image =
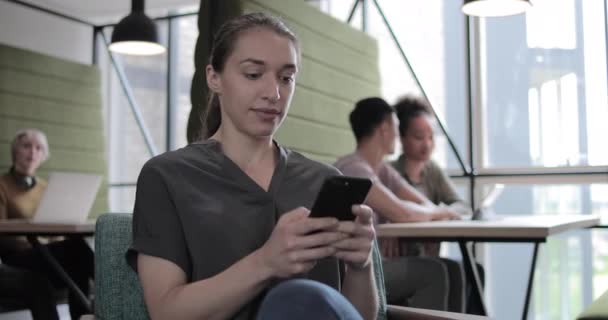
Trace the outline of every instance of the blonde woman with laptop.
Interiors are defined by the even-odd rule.
[[[47,139],[44,133],[35,129],[25,129],[16,133],[11,145],[12,165],[9,171],[0,177],[0,220],[15,219],[32,219],[34,215],[47,186],[47,182],[36,176],[36,172],[40,165],[48,159],[49,153]],[[84,294],[89,294],[89,279],[93,278],[94,271],[93,262],[93,254],[89,247],[80,239],[68,239],[45,244],[51,253],[60,263]],[[4,264],[14,267],[23,269],[47,277],[54,287],[64,287],[63,283],[49,267],[38,251],[33,249],[29,242],[23,237],[3,236],[0,239],[0,258]],[[77,298],[70,291],[69,298],[70,313],[73,319],[78,319],[82,314],[87,313],[85,306],[80,305]],[[51,314],[47,319],[53,319]]]

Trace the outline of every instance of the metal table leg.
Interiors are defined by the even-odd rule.
[[[484,297],[483,296],[483,291],[480,280],[475,261],[472,254],[471,249],[467,246],[467,242],[463,241],[458,242],[462,254],[463,260],[463,264],[468,281],[472,284],[472,290],[474,294],[479,300],[481,304],[482,310],[483,315],[488,315]]]
[[[92,312],[91,304],[89,300],[85,295],[70,277],[60,264],[51,253],[46,246],[42,245],[38,240],[37,236],[27,236],[28,240],[36,250],[38,250],[54,272],[62,279],[70,291],[75,294],[79,302],[85,307],[88,312]]]
[[[534,277],[537,258],[538,253],[538,249],[539,243],[535,241],[534,246],[532,260],[527,287],[523,313],[522,318],[524,320],[526,320],[528,315],[530,298],[531,298],[531,294]]]

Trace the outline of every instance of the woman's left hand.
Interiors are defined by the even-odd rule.
[[[371,263],[372,244],[375,238],[375,230],[373,224],[373,212],[371,208],[365,205],[354,205],[351,210],[356,217],[355,221],[341,221],[337,227],[337,231],[346,233],[350,237],[336,242],[333,245],[337,250],[334,256],[346,262],[349,267],[356,269],[362,269],[368,267]]]

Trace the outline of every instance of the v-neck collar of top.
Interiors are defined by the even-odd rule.
[[[241,183],[241,185],[251,192],[261,193],[267,195],[274,196],[279,188],[283,178],[287,161],[287,150],[281,146],[273,139],[273,144],[279,152],[279,157],[275,169],[274,169],[268,191],[263,188],[241,169],[233,160],[226,156],[222,149],[221,142],[213,139],[208,139],[208,140],[197,143],[198,144],[206,145],[218,154],[222,170],[229,175],[229,178]]]
[[[413,181],[412,180],[404,169],[406,158],[404,154],[401,154],[396,161],[396,165],[395,169],[404,177],[409,184],[415,187],[419,187],[424,185],[423,181],[425,177],[426,173],[425,167],[421,173],[421,178],[420,182],[417,183]]]

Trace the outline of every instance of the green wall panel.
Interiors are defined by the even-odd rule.
[[[311,153],[321,155],[332,157],[337,157],[344,155],[353,151],[355,146],[353,137],[350,130],[332,127],[317,123],[292,117],[287,117],[277,135],[277,140],[286,146]]]
[[[0,44],[0,172],[6,172],[11,165],[10,144],[15,132],[24,128],[38,128],[47,134],[51,157],[40,168],[38,174],[45,179],[51,171],[65,171],[91,173],[106,175],[107,167],[101,99],[101,84],[99,71],[95,66],[84,65],[29,51]],[[105,177],[90,215],[94,217],[107,211],[108,197],[107,182]]]
[[[34,73],[42,76],[53,77],[65,80],[69,80],[88,85],[95,88],[100,86],[101,82],[99,74],[99,70],[88,65],[79,64],[38,53],[8,46],[0,45],[0,67],[4,67],[12,69],[17,69],[25,73]]]
[[[27,96],[31,96],[47,100],[72,104],[76,104],[84,108],[97,108],[101,99],[100,92],[100,87],[94,87],[81,83],[56,77],[42,76],[34,73],[22,72],[20,70],[0,67],[0,92],[4,92]]]
[[[89,108],[83,108],[75,104],[70,104],[54,102],[49,100],[32,96],[24,96],[0,92],[0,117],[5,118],[12,118],[27,121],[35,121],[43,119],[50,124],[54,124],[65,125],[84,128],[94,128],[98,130],[102,129],[103,127],[99,120],[101,115],[101,110]]]
[[[30,120],[22,120],[6,117],[0,117],[0,142],[10,142],[14,134],[19,130],[25,128],[37,128],[45,132],[50,145],[53,147],[68,148],[79,150],[88,150],[94,152],[104,150],[104,141],[101,129],[90,129],[78,127],[71,127],[47,122],[46,119]],[[53,150],[51,147],[51,154]]]
[[[295,117],[318,122],[333,126],[350,130],[350,126],[348,120],[344,115],[349,113],[352,108],[352,103],[337,99],[309,89],[301,86],[299,86],[295,92],[289,113],[289,117]]]

